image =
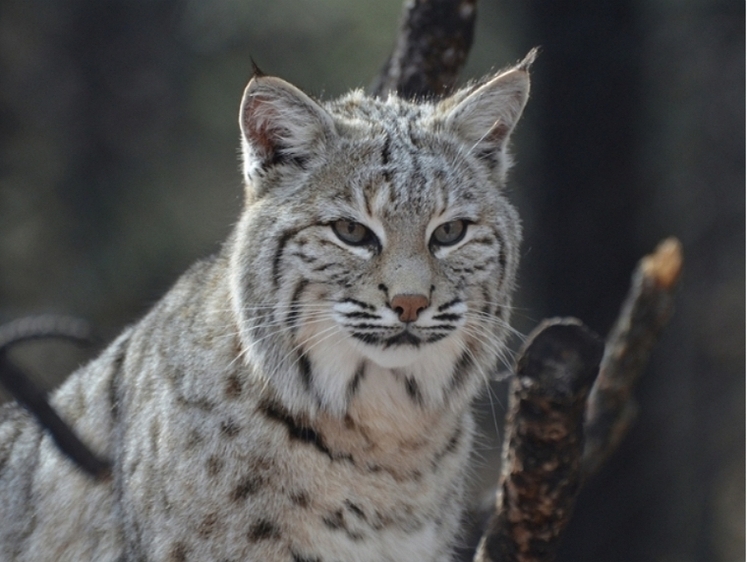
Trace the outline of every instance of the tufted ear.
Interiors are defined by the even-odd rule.
[[[508,163],[505,149],[511,133],[520,117],[529,96],[530,84],[528,69],[537,53],[534,49],[518,66],[500,73],[478,87],[460,91],[442,102],[442,107],[446,113],[444,125],[462,138],[470,152],[484,156],[502,163],[503,173]]]
[[[330,115],[317,103],[297,88],[279,78],[260,75],[255,75],[246,87],[241,105],[239,120],[242,136],[243,174],[247,183],[257,170],[271,166],[292,163],[301,163],[320,150],[325,139],[334,132],[334,124]]]

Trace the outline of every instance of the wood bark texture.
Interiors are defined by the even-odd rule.
[[[604,347],[602,340],[576,319],[545,320],[529,337],[517,360],[516,371],[511,383],[502,468],[495,511],[490,520],[475,557],[476,562],[516,561],[520,562],[552,560],[562,532],[569,519],[582,480],[583,422],[587,396],[598,370]]]
[[[472,45],[476,15],[476,0],[408,0],[405,4],[402,22],[395,48],[372,87],[372,93],[378,96],[384,96],[389,92],[396,92],[400,97],[419,98],[445,95],[453,89]]]

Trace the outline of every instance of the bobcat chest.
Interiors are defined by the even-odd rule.
[[[169,438],[176,450],[164,450],[162,467],[139,479],[138,491],[151,488],[139,498],[162,532],[172,525],[170,548],[182,548],[207,559],[217,555],[216,547],[231,549],[238,559],[289,560],[313,560],[327,552],[342,560],[429,560],[440,541],[445,552],[459,519],[462,490],[460,473],[464,472],[472,437],[472,419],[468,413],[447,417],[414,413],[409,424],[396,431],[396,424],[370,423],[363,410],[354,408],[344,419],[323,414],[311,419],[292,415],[278,402],[261,397],[247,413],[246,404],[217,413],[212,423],[206,424],[203,415],[197,427],[179,423],[179,437]],[[185,512],[190,525],[183,525]]]

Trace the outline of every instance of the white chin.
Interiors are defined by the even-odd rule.
[[[384,350],[365,345],[363,351],[366,357],[381,367],[390,369],[393,368],[403,368],[417,361],[421,357],[422,349],[408,345],[404,345]]]

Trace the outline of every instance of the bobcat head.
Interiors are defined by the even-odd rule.
[[[330,103],[321,104],[279,78],[257,75],[247,85],[239,115],[247,202],[231,244],[233,304],[246,362],[262,366],[263,377],[294,407],[344,414],[365,376],[389,377],[400,381],[405,392],[422,408],[436,408],[473,397],[485,375],[493,371],[503,354],[520,243],[520,220],[502,191],[510,162],[506,145],[529,95],[528,57],[522,64],[461,90],[443,100],[412,102],[391,95],[386,99],[372,98],[358,90]]]

